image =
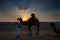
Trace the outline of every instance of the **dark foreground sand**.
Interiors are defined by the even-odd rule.
[[[34,31],[32,36],[28,35],[26,31],[20,33],[20,37],[18,39],[16,36],[16,32],[0,32],[0,40],[60,40],[60,38],[59,37],[55,37],[55,33],[54,32],[44,31],[40,31],[38,35],[35,34],[35,31]]]
[[[14,22],[10,23],[12,22],[0,22],[0,40],[60,40],[60,38],[59,37],[55,37],[55,32],[54,34],[53,30],[49,24],[49,22],[41,22],[40,25],[40,30],[38,31],[40,31],[38,35],[37,36],[35,32],[37,31],[37,27],[33,26],[32,25],[32,29],[33,33],[32,36],[28,35],[27,30],[28,32],[28,27],[24,25],[23,24],[20,28],[21,33],[20,34],[20,38],[17,38],[16,35],[16,27],[17,23],[12,23]],[[55,23],[56,29],[60,29],[60,22],[56,22],[58,23]]]

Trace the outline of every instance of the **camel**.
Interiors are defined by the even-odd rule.
[[[55,24],[54,23],[50,23],[50,24],[54,31],[59,37],[60,35],[60,30],[56,29]]]
[[[23,22],[22,18],[18,18],[17,20],[19,20],[21,24],[29,26],[28,27],[28,34],[31,34],[32,36],[31,27],[33,25],[37,26],[37,30],[36,34],[40,33],[39,32],[39,29],[40,23],[38,19],[37,18],[33,18],[35,17],[34,14],[31,15],[34,16],[27,21],[25,21]]]

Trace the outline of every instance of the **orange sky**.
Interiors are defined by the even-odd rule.
[[[31,16],[32,11],[31,13],[30,10],[31,9],[24,10],[20,10],[16,8],[15,11],[16,12],[10,12],[8,13],[12,13],[10,16],[10,14],[5,16],[0,16],[0,21],[3,22],[18,22],[17,19],[17,18],[22,17],[23,21],[24,21],[28,20]],[[38,15],[37,12],[33,12],[37,18],[38,18],[40,22],[46,22],[50,21],[48,22],[57,21],[55,20],[59,18],[59,17],[51,16],[44,16],[46,15],[42,14],[42,11],[41,13],[40,11]],[[58,20],[59,22],[60,19]],[[15,13],[14,15],[13,13]]]
[[[26,20],[32,16],[30,16],[32,12],[33,13],[34,13],[39,20],[39,21],[44,22],[60,22],[60,1],[58,0],[22,0],[24,1],[20,0],[3,0],[5,1],[1,0],[0,1],[0,22],[17,22],[17,18],[22,17],[24,21],[25,20]]]

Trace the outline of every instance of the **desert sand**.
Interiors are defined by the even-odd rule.
[[[0,32],[0,40],[60,40],[60,38],[54,35],[57,35],[53,32],[42,31],[41,30],[37,36],[34,30],[33,34],[32,32],[32,36],[30,35],[28,35],[28,33],[24,31],[25,32],[20,32],[20,37],[18,39],[16,36],[16,32]]]
[[[16,26],[17,22],[16,24],[14,23],[0,23],[0,40],[60,40],[60,37],[57,37],[55,32],[53,30],[48,23],[41,23],[40,26],[40,30],[38,35],[36,35],[36,32],[37,30],[35,26],[33,27],[32,28],[32,35],[33,36],[29,35],[28,34],[27,26],[22,26],[20,29],[20,37],[18,39],[16,36]],[[60,23],[56,23],[57,29],[59,27]]]

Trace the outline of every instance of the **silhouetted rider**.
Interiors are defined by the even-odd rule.
[[[31,15],[31,18],[35,18],[35,14],[33,12]]]
[[[28,21],[32,24],[37,23],[35,22],[39,20],[36,18],[34,13],[31,14],[31,19],[30,17]]]

